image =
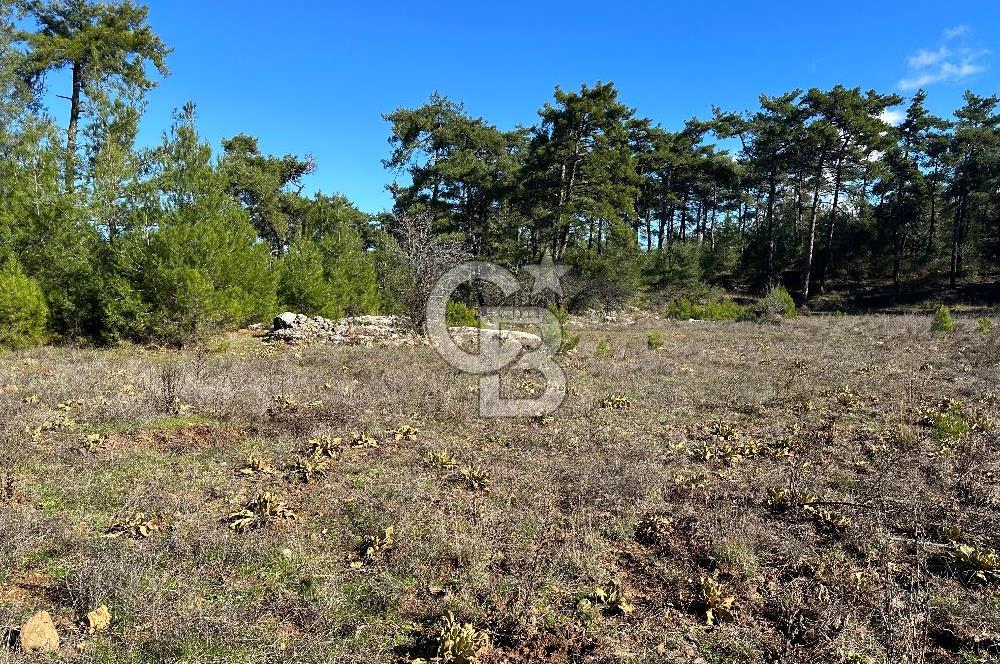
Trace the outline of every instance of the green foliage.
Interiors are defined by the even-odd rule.
[[[324,255],[324,265],[325,273],[330,282],[335,308],[343,315],[364,315],[378,313],[380,300],[377,274],[372,258],[365,248],[360,232],[353,226],[344,224],[325,236],[320,241],[320,248]]]
[[[745,316],[746,308],[736,303],[729,299],[712,300],[706,304],[703,311],[703,317],[708,320],[717,321],[735,321],[740,319]]]
[[[582,339],[582,333],[576,333],[571,335],[563,337],[559,352],[563,354],[568,354],[575,350],[579,345]]]
[[[931,331],[935,332],[950,333],[955,330],[955,323],[949,308],[942,304],[935,309],[931,325]]]
[[[337,221],[336,226],[316,239],[305,234],[297,237],[281,261],[281,277],[278,288],[278,297],[283,306],[292,311],[338,319],[347,315],[366,315],[378,312],[380,299],[378,280],[373,259],[364,249],[359,232],[353,226]]]
[[[324,267],[324,258],[317,243],[309,238],[301,236],[294,240],[280,262],[280,278],[278,284],[277,297],[283,309],[312,316],[319,315],[329,318],[338,317],[340,313],[335,307],[332,285],[327,278]]]
[[[446,318],[448,327],[479,327],[480,321],[477,311],[460,301],[449,299],[447,303]]]
[[[554,315],[558,322],[559,328],[559,337],[561,341],[559,352],[566,355],[576,349],[582,339],[581,333],[570,334],[568,330],[569,312],[563,307],[554,304],[550,304],[547,309]]]
[[[774,309],[776,310],[780,308],[782,317],[793,319],[797,317],[797,310],[794,300],[788,291],[781,285],[773,287],[765,298],[769,303],[765,305],[768,310]]]
[[[246,214],[225,191],[225,183],[210,163],[211,150],[200,142],[194,127],[193,107],[189,107],[180,115],[171,135],[158,152],[163,205],[157,229],[145,239],[133,238],[129,248],[130,281],[141,296],[148,314],[133,333],[138,336],[174,345],[184,345],[201,341],[213,334],[269,317],[276,307],[277,274],[271,268],[271,260],[267,245],[261,243]]]
[[[776,286],[763,298],[748,308],[742,316],[742,320],[750,320],[758,322],[770,322],[777,323],[786,318],[796,318],[798,314],[794,301],[786,289],[781,286]]]
[[[969,433],[971,427],[963,406],[959,402],[947,400],[925,418],[925,422],[931,427],[934,437],[940,440],[952,440],[961,438]]]
[[[477,629],[470,623],[459,623],[450,611],[440,622],[436,636],[436,661],[454,664],[475,664],[479,659],[479,654],[488,644],[489,640],[486,633]],[[415,660],[415,662],[422,662],[425,660]]]
[[[176,345],[185,345],[202,341],[213,334],[267,318],[275,309],[276,281],[266,246],[259,244],[247,219],[239,214],[228,219],[222,216],[213,216],[196,223],[183,221],[165,225],[152,237],[146,255],[147,267],[137,280],[149,307],[149,326],[144,332],[149,338]]]
[[[721,298],[713,299],[703,305],[696,304],[684,297],[672,301],[668,306],[666,313],[667,317],[679,320],[687,320],[736,321],[746,316],[746,308],[727,298]]]
[[[666,317],[678,320],[684,320],[697,319],[701,317],[701,309],[684,296],[671,302],[668,306],[666,312]]]
[[[223,142],[224,155],[220,164],[220,171],[225,179],[228,192],[241,202],[260,237],[269,243],[273,250],[281,251],[293,236],[295,229],[301,226],[308,202],[291,190],[301,187],[301,179],[312,172],[316,167],[311,158],[301,159],[293,155],[278,157],[265,155],[260,152],[256,137],[240,134]]]
[[[991,336],[994,328],[992,320],[989,318],[984,317],[978,319],[977,324],[977,328],[979,332],[986,336]]]
[[[634,244],[634,239],[630,239],[627,245],[616,251],[600,253],[593,249],[579,248],[568,252],[563,261],[573,267],[572,275],[580,287],[573,303],[574,308],[592,305],[614,306],[626,301],[637,293],[641,282],[641,259]]]
[[[25,275],[20,266],[12,259],[8,259],[0,269],[0,347],[17,349],[37,345],[45,339],[49,311],[42,290],[36,281]]]
[[[648,335],[647,340],[647,345],[650,350],[658,350],[663,347],[663,341],[662,334],[658,332],[653,332]]]
[[[701,243],[695,242],[673,242],[667,253],[667,262],[664,276],[666,285],[675,288],[689,288],[702,282],[704,275],[702,264],[703,247]]]
[[[594,355],[595,353],[595,357],[604,358],[610,357],[610,345],[607,339],[600,339],[596,345]]]

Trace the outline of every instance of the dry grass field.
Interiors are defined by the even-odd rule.
[[[17,627],[38,610],[50,611],[62,640],[59,660],[92,662],[407,662],[415,659],[478,662],[992,662],[1000,658],[1000,507],[1000,341],[963,319],[953,334],[931,334],[927,315],[800,318],[778,326],[649,320],[627,325],[577,323],[583,342],[565,357],[571,395],[552,418],[480,419],[474,377],[458,373],[427,348],[269,347],[241,334],[200,352],[48,348],[0,356],[0,635],[0,661],[37,661],[17,647]],[[111,623],[88,628],[87,614],[105,604]],[[510,389],[532,389],[532,376],[514,376]],[[650,348],[649,333],[662,336],[662,348]],[[449,611],[459,624],[445,635]]]

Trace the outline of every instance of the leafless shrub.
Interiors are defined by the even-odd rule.
[[[415,329],[422,329],[425,320],[425,307],[436,282],[447,270],[470,258],[460,242],[441,239],[435,234],[432,217],[425,213],[404,213],[396,216],[394,226],[399,240],[398,251],[406,271],[399,285],[400,296]]]

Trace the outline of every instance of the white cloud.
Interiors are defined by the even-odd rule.
[[[949,41],[963,35],[970,34],[972,31],[971,27],[964,24],[945,29],[943,32],[943,38],[947,41]]]
[[[881,120],[887,124],[895,126],[899,125],[905,118],[905,111],[898,109],[886,109],[879,116]]]
[[[987,70],[982,60],[990,51],[983,49],[972,49],[965,45],[966,39],[960,39],[958,45],[942,43],[935,49],[918,49],[906,58],[907,73],[896,85],[903,90],[911,90],[946,81],[960,81]],[[971,35],[972,29],[966,25],[959,25],[944,30],[942,34],[942,42],[952,42],[961,37]]]
[[[948,81],[960,81],[986,70],[986,66],[977,62],[989,51],[981,51],[967,54],[957,61],[946,61],[937,66],[920,68],[910,68],[915,70],[898,82],[898,87],[904,90],[912,90],[936,83]]]
[[[907,57],[907,64],[910,68],[917,69],[927,67],[935,64],[949,57],[951,53],[947,47],[943,46],[936,51],[930,51],[923,49],[919,49],[913,54]]]

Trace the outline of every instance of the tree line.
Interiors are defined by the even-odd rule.
[[[915,278],[944,277],[953,287],[961,278],[996,274],[1000,244],[1000,122],[997,97],[968,93],[952,119],[937,117],[926,109],[926,93],[920,89],[908,101],[897,95],[840,86],[761,97],[759,109],[740,113],[715,109],[707,119],[690,119],[680,130],[670,131],[621,103],[613,83],[603,83],[568,92],[556,88],[554,101],[541,108],[537,126],[504,131],[466,113],[463,106],[436,94],[422,107],[391,112],[393,153],[385,165],[408,172],[410,183],[392,188],[397,209],[426,208],[439,223],[440,232],[458,235],[471,253],[518,264],[545,252],[577,266],[592,279],[619,286],[622,291],[700,279],[757,290],[785,284],[803,303],[835,282],[870,282],[896,285]],[[885,121],[888,109],[906,102],[908,106],[898,126]]]
[[[327,316],[407,310],[426,269],[414,265],[415,255],[488,258],[516,270],[546,253],[575,267],[576,285],[561,305],[569,308],[624,301],[642,291],[687,288],[703,283],[758,292],[782,283],[803,303],[835,284],[872,282],[888,287],[921,277],[951,282],[996,273],[1000,248],[1000,121],[997,98],[969,94],[951,119],[928,112],[923,90],[910,98],[840,86],[760,98],[760,108],[747,112],[714,111],[670,131],[622,103],[611,82],[556,92],[531,127],[502,130],[438,93],[418,108],[400,108],[388,114],[393,211],[366,215],[342,195],[303,194],[303,179],[318,167],[310,156],[263,154],[255,137],[236,133],[215,151],[198,134],[194,104],[178,109],[158,146],[139,147],[136,139],[149,92],[168,71],[169,49],[149,24],[146,6],[85,0],[0,0],[0,324],[0,344],[15,346],[54,338],[110,343],[129,341],[187,344],[288,309]],[[67,104],[69,123],[57,127],[42,100]],[[909,104],[899,125],[884,122],[888,108]],[[54,89],[52,72],[68,73],[67,89]],[[448,251],[413,246],[420,237]]]

